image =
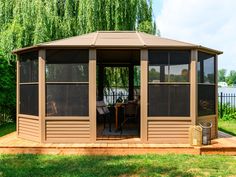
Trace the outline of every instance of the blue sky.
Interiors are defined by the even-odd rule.
[[[154,15],[157,22],[157,26],[161,33],[162,37],[170,38],[187,42],[203,45],[207,47],[216,49],[220,50],[225,53],[219,56],[219,69],[224,68],[228,70],[236,70],[236,11],[235,13],[236,5],[236,0],[168,0],[153,0],[153,5]]]

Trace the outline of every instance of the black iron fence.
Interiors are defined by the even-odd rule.
[[[221,92],[218,96],[218,106],[219,116],[222,117],[223,117],[224,114],[228,114],[235,113],[236,111],[236,94],[226,93]]]

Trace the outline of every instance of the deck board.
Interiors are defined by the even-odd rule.
[[[187,144],[147,144],[141,143],[139,138],[134,138],[119,140],[100,140],[95,143],[40,143],[23,139],[22,138],[18,138],[16,132],[0,137],[0,154],[17,154],[21,153],[42,154],[79,154],[94,155],[118,155],[137,154],[158,153],[156,154],[170,153],[193,154],[215,154],[236,155],[236,137],[220,132],[219,133],[219,138],[212,140],[212,145],[210,145],[199,147],[192,147]]]

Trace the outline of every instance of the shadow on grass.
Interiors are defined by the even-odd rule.
[[[16,124],[14,121],[13,123],[9,123],[1,125],[0,128],[0,137],[8,134],[12,132],[16,131]]]
[[[25,176],[90,176],[88,177],[97,176],[129,176],[133,175],[144,176],[185,176],[191,177],[195,174],[178,169],[175,165],[177,164],[167,163],[161,163],[157,161],[149,160],[148,157],[142,156],[76,156],[56,156],[34,155],[18,155],[16,156],[4,155],[0,157],[0,176],[18,176],[18,177]]]
[[[222,131],[223,132],[227,133],[233,136],[236,136],[236,133],[234,133],[223,128],[219,127],[218,126],[218,130]]]

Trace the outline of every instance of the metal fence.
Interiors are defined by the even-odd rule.
[[[236,94],[225,93],[221,92],[218,96],[218,108],[220,117],[223,117],[224,114],[228,114],[235,113],[236,111]]]

